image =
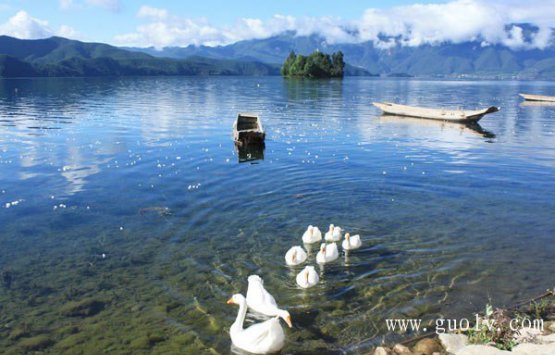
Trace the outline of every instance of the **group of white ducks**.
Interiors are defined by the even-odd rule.
[[[250,275],[248,279],[247,297],[240,294],[235,294],[226,303],[231,304],[236,304],[240,307],[235,321],[230,328],[230,334],[232,342],[236,347],[248,352],[256,354],[263,354],[277,352],[282,349],[285,343],[285,335],[279,321],[280,317],[292,328],[292,321],[288,311],[279,308],[274,298],[264,287],[262,278],[256,275]],[[321,264],[332,262],[339,257],[338,248],[336,243],[342,239],[342,229],[332,224],[324,237],[325,241],[330,243],[322,243],[316,257],[316,263]],[[296,281],[299,286],[306,289],[315,285],[319,282],[319,277],[315,270],[314,266],[306,266],[296,277]],[[287,265],[296,266],[305,262],[308,258],[307,252],[301,246],[294,246],[284,255]],[[308,245],[322,241],[322,234],[318,228],[310,225],[302,236],[303,244]],[[272,318],[244,329],[243,324],[248,309]],[[342,243],[342,248],[346,251],[357,249],[361,246],[361,240],[359,235],[350,236],[347,232]]]

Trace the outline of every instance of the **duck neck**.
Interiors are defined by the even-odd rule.
[[[243,325],[247,310],[247,304],[246,299],[244,299],[240,302],[239,306],[239,310],[235,321],[232,325],[230,329],[230,332],[238,331],[243,329]]]

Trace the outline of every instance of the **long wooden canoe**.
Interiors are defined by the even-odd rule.
[[[551,102],[555,102],[555,96],[534,95],[530,94],[524,94],[520,93],[522,94],[518,94],[522,97],[527,101],[532,101]]]
[[[235,143],[240,146],[254,144],[264,144],[265,136],[265,132],[262,126],[260,118],[257,114],[253,113],[239,113],[235,122],[233,126],[233,138]]]
[[[382,103],[374,102],[373,105],[381,109],[385,114],[392,115],[439,120],[459,122],[478,122],[484,115],[499,111],[499,108],[494,106],[480,110],[452,110],[428,108],[409,106],[385,102]]]

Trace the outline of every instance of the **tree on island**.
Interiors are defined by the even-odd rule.
[[[285,61],[281,69],[282,76],[287,77],[327,78],[342,78],[344,74],[344,70],[345,64],[343,58],[343,53],[340,51],[336,52],[331,55],[316,51],[308,56],[296,55],[294,51],[291,52]]]

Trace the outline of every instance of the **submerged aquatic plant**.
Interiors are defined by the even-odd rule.
[[[6,270],[7,271],[3,271],[1,275],[2,280],[2,284],[6,289],[10,289],[12,284],[13,278],[13,276],[11,272]]]
[[[536,319],[541,319],[546,318],[549,312],[548,310],[550,305],[551,305],[551,301],[547,298],[543,298],[538,301],[533,300],[530,302],[529,309],[529,313],[535,316]]]

